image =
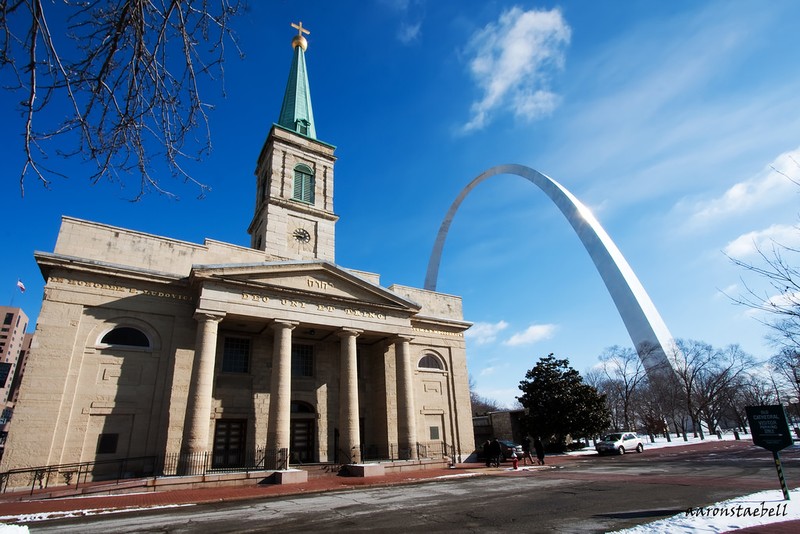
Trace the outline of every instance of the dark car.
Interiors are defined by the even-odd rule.
[[[501,447],[502,461],[510,460],[513,451],[518,458],[522,458],[523,451],[521,445],[513,443],[512,441],[506,440],[498,440]]]

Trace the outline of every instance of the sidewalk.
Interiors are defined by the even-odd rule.
[[[182,489],[169,491],[125,493],[106,495],[72,497],[38,500],[19,500],[20,494],[8,493],[0,494],[0,521],[10,522],[18,516],[46,516],[51,518],[64,517],[76,514],[91,515],[104,511],[189,505],[214,502],[233,501],[325,492],[418,483],[449,478],[468,476],[480,476],[508,472],[508,467],[486,468],[479,464],[460,464],[454,467],[388,474],[366,478],[331,476],[310,479],[305,483],[283,485],[271,484],[247,486],[213,487],[198,489]]]
[[[507,463],[498,468],[487,468],[480,463],[458,464],[451,468],[444,468],[388,474],[367,478],[343,477],[334,475],[311,479],[301,484],[218,487],[152,492],[125,493],[106,495],[26,500],[19,500],[20,494],[0,494],[0,524],[9,524],[39,520],[92,515],[114,511],[161,508],[230,501],[236,501],[359,489],[367,487],[381,487],[408,484],[418,484],[463,477],[486,476],[524,476],[526,471],[545,470],[571,461],[573,456],[547,456],[547,466],[522,468],[517,471],[511,470],[511,464]],[[800,521],[787,521],[737,530],[737,534],[786,534],[800,532]]]

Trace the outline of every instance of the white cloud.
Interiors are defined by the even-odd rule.
[[[793,292],[788,291],[776,294],[763,301],[760,305],[749,309],[745,314],[753,317],[757,317],[759,321],[770,323],[775,317],[765,316],[761,314],[771,314],[778,313],[779,310],[796,309],[800,306],[800,292]],[[763,317],[769,317],[766,319]]]
[[[550,114],[559,102],[559,97],[550,90],[550,74],[563,68],[565,47],[570,42],[571,30],[562,17],[560,10],[540,11],[536,10],[522,11],[518,6],[502,13],[497,21],[488,25],[473,35],[467,47],[472,54],[470,69],[473,77],[483,92],[483,98],[473,103],[471,119],[463,127],[464,132],[481,129],[490,121],[490,114],[499,108],[508,107],[515,116],[531,120]]]
[[[542,340],[548,339],[552,337],[557,327],[553,324],[543,324],[541,325],[532,325],[522,332],[512,335],[505,343],[506,345],[513,346],[532,344]]]
[[[400,11],[404,11],[409,8],[410,0],[379,0],[379,2],[388,8],[393,10]]]
[[[498,333],[508,327],[508,323],[502,320],[496,323],[487,323],[479,322],[474,324],[465,334],[465,338],[471,339],[478,344],[485,344],[495,341]]]
[[[757,255],[759,251],[769,254],[774,246],[796,248],[800,248],[800,227],[789,225],[781,225],[775,224],[763,230],[749,232],[738,237],[729,243],[724,249],[725,254],[735,258],[742,259]]]
[[[402,24],[398,30],[397,35],[398,39],[404,44],[408,44],[416,40],[420,37],[422,24],[420,21],[415,24]]]
[[[397,15],[404,19],[416,19],[418,22],[401,22],[396,32],[396,37],[402,44],[407,45],[420,39],[422,34],[422,19],[424,18],[425,4],[423,0],[379,0],[379,4],[392,11]]]
[[[706,225],[713,224],[732,217],[782,204],[793,197],[797,196],[797,184],[800,180],[800,166],[797,162],[800,158],[800,147],[792,151],[784,153],[779,156],[759,174],[747,180],[737,183],[731,187],[720,197],[703,202],[697,202],[687,223],[692,227],[701,227]]]
[[[496,370],[496,368],[492,366],[493,367],[487,367],[481,370],[479,374],[479,376],[488,376],[494,374]]]
[[[731,299],[731,295],[735,295],[736,293],[740,291],[740,285],[733,283],[722,289],[717,291],[713,296],[714,299]]]

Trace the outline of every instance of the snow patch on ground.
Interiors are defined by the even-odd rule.
[[[715,533],[722,533],[740,529],[787,521],[800,520],[800,490],[790,490],[791,501],[784,500],[782,490],[768,490],[718,503],[706,507],[690,509],[683,513],[667,518],[624,530],[616,531],[617,534],[649,534],[653,532],[668,532],[672,534]]]
[[[104,508],[98,508],[78,510],[46,512],[33,514],[27,514],[8,516],[0,516],[0,521],[13,520],[17,522],[26,523],[56,519],[73,518],[135,511],[140,510],[151,510],[194,506],[194,504],[172,504],[168,505],[164,505],[141,507],[125,507],[112,509]],[[16,525],[9,525],[0,523],[0,534],[6,534],[5,527],[16,527]],[[10,530],[7,532],[27,532],[27,526],[25,531],[18,531]]]

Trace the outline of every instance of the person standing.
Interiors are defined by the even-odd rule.
[[[522,447],[523,453],[522,455],[523,465],[526,465],[529,460],[532,466],[534,463],[530,450],[531,450],[531,441],[529,436],[525,436],[522,442]]]
[[[500,460],[502,453],[501,446],[496,436],[490,444],[490,453],[492,465],[498,468],[500,464]]]
[[[544,456],[545,456],[544,451],[543,445],[540,439],[537,437],[534,441],[534,447],[537,457],[538,465],[545,465]]]
[[[490,467],[491,463],[491,443],[488,439],[484,442],[483,447],[483,453],[486,467]]]

